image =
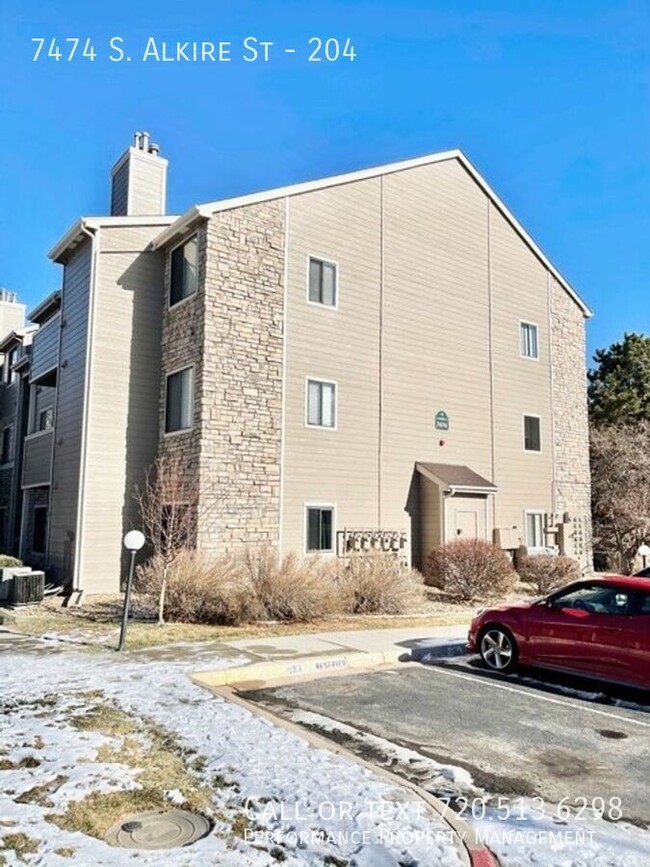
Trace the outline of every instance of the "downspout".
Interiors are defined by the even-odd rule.
[[[83,401],[78,491],[73,574],[73,592],[82,593],[81,579],[83,559],[82,532],[83,534],[86,479],[86,464],[89,421],[89,406],[93,340],[94,334],[95,293],[97,274],[97,263],[99,251],[99,241],[95,231],[89,230],[82,221],[81,230],[92,242],[89,287],[84,386]]]

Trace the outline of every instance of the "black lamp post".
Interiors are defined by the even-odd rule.
[[[129,568],[126,586],[125,593],[119,642],[117,650],[122,652],[125,644],[131,592],[136,554],[144,545],[146,540],[144,534],[138,530],[131,530],[125,534],[123,541],[124,547],[129,551],[130,557]]]

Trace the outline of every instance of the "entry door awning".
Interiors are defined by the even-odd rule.
[[[498,489],[496,485],[478,474],[468,467],[463,465],[453,465],[424,462],[416,462],[416,470],[421,474],[439,486],[445,491],[452,495],[457,494],[470,494],[486,496],[497,493]]]

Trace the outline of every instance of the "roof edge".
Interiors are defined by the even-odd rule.
[[[48,252],[48,258],[53,261],[59,263],[63,262],[65,254],[79,243],[86,235],[84,229],[95,230],[105,227],[134,226],[168,226],[179,218],[175,215],[149,215],[145,216],[116,216],[80,217]]]
[[[195,205],[179,217],[157,236],[152,243],[153,248],[157,249],[188,229],[198,219],[211,217],[214,213],[263,202],[377,177],[444,161],[457,160],[484,192],[541,262],[561,285],[581,310],[585,318],[591,318],[594,314],[576,291],[557,269],[479,172],[462,150],[453,149],[406,160],[393,162],[375,167],[290,185],[236,197]]]

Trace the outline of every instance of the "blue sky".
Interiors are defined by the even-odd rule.
[[[46,252],[79,215],[107,212],[109,167],[130,141],[134,129],[149,129],[170,161],[168,209],[178,214],[192,204],[460,146],[558,267],[597,313],[589,327],[589,351],[618,339],[625,330],[650,331],[650,5],[646,0],[503,0],[392,2],[247,2],[228,0],[187,4],[159,0],[155,4],[3,1],[0,52],[3,87],[0,181],[2,191],[0,284],[17,291],[29,305],[59,285],[59,269],[47,261]],[[161,40],[227,40],[233,43],[231,63],[203,64],[141,62],[148,36]],[[53,39],[78,38],[92,38],[96,60],[32,60],[35,36]],[[307,63],[308,39],[314,36],[350,39],[357,53],[356,61]],[[277,43],[273,50],[296,46],[296,55],[274,54],[267,64],[242,62],[240,44],[246,35]],[[132,62],[110,63],[108,39],[121,35]]]

